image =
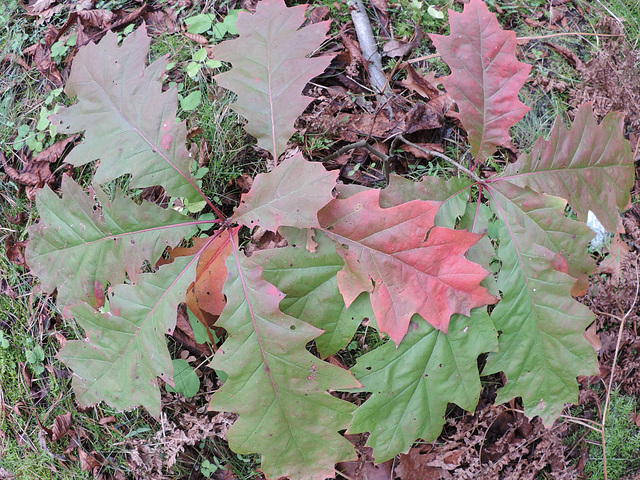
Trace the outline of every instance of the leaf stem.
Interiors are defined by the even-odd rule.
[[[473,179],[480,184],[486,183],[478,175],[473,172],[448,156],[441,153],[433,150],[429,150],[419,145],[409,141],[402,135],[398,135],[398,138],[406,144],[411,146],[426,154],[434,156],[442,159],[448,162],[467,174]]]

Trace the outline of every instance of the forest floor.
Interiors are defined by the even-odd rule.
[[[62,318],[49,291],[45,293],[24,260],[29,228],[37,222],[36,193],[45,185],[58,190],[64,173],[87,182],[92,166],[74,168],[63,161],[79,137],[63,138],[46,117],[71,102],[62,91],[77,50],[91,41],[97,42],[110,30],[124,37],[144,21],[152,37],[151,58],[167,54],[172,64],[165,85],[176,84],[180,93],[180,116],[188,121],[190,149],[198,159],[205,192],[229,213],[256,174],[268,169],[266,155],[242,129],[243,121],[228,108],[232,96],[216,87],[212,77],[218,67],[208,56],[208,46],[232,35],[236,9],[255,10],[256,0],[201,1],[193,0],[4,0],[0,6],[0,397],[0,479],[241,479],[262,478],[257,457],[233,454],[224,441],[232,417],[208,413],[206,405],[216,387],[206,353],[182,339],[169,339],[177,357],[198,359],[200,390],[190,397],[163,390],[164,419],[160,424],[142,409],[121,413],[104,404],[81,410],[75,403],[68,369],[55,356],[65,340],[81,337],[78,327]],[[597,429],[612,376],[606,435],[609,479],[640,479],[640,347],[638,303],[633,303],[639,286],[640,186],[635,183],[630,210],[624,213],[625,234],[608,238],[604,246],[591,251],[601,270],[591,278],[588,294],[580,299],[598,318],[585,334],[599,354],[600,375],[580,379],[580,400],[548,430],[538,418],[528,420],[518,399],[504,405],[493,405],[500,376],[485,377],[480,403],[474,414],[450,405],[445,428],[437,442],[417,444],[406,454],[376,466],[362,436],[350,438],[359,448],[360,460],[340,465],[335,478],[420,480],[442,478],[550,479],[604,478],[601,434]],[[512,130],[513,146],[494,155],[492,167],[498,170],[531,147],[539,136],[548,134],[558,118],[568,123],[582,103],[591,102],[599,120],[613,109],[625,114],[625,130],[637,162],[640,137],[640,7],[633,0],[486,0],[504,29],[514,30],[519,38],[519,60],[533,66],[520,98],[532,110]],[[316,0],[307,11],[310,23],[331,19],[330,39],[323,48],[336,56],[325,76],[307,87],[305,94],[316,98],[301,118],[291,146],[320,161],[345,144],[366,136],[376,138],[378,149],[389,152],[388,126],[381,117],[364,113],[338,125],[332,119],[347,103],[362,113],[368,109],[369,84],[346,3]],[[464,1],[371,0],[369,11],[388,83],[409,110],[426,96],[423,82],[449,73],[426,33],[448,34],[448,9],[462,11]],[[340,171],[341,182],[382,187],[385,176],[379,161],[364,149],[354,149],[325,163],[326,168]],[[462,159],[467,149],[465,134],[452,118],[440,128],[413,126],[407,116],[407,128],[415,127],[414,141]],[[440,174],[449,167],[409,148],[392,162],[392,172],[414,178]],[[356,358],[364,347],[356,341],[344,355]]]

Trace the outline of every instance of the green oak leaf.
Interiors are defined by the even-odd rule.
[[[397,349],[392,341],[359,358],[352,370],[363,386],[360,390],[372,392],[371,397],[354,412],[354,419],[348,433],[371,432],[366,445],[373,448],[376,463],[384,462],[399,454],[407,451],[416,440],[434,441],[439,435],[445,422],[444,416],[448,403],[455,403],[465,410],[474,411],[478,401],[481,389],[477,363],[478,354],[497,349],[496,331],[485,309],[479,308],[472,310],[470,318],[459,314],[452,316],[448,335],[436,329],[418,316],[413,318],[408,332]]]

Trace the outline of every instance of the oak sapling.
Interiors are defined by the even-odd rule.
[[[584,223],[565,216],[567,201],[580,220],[592,209],[612,231],[620,227],[619,210],[627,205],[635,174],[631,150],[622,133],[622,116],[611,112],[598,126],[589,103],[579,108],[571,131],[558,122],[549,140],[540,139],[530,154],[521,156],[503,172],[483,179],[470,170],[448,180],[433,176],[417,182],[394,176],[384,190],[337,184],[337,174],[299,155],[280,161],[296,119],[309,103],[301,89],[328,66],[330,57],[309,57],[325,39],[327,23],[301,27],[305,19],[305,6],[287,8],[282,0],[262,0],[253,15],[242,11],[237,19],[238,38],[215,46],[216,57],[233,65],[215,81],[238,94],[234,109],[248,120],[247,129],[275,159],[273,171],[259,175],[230,219],[199,189],[187,152],[185,123],[176,123],[177,91],[160,91],[166,58],[145,66],[150,41],[143,26],[119,44],[114,33],[77,54],[65,91],[78,102],[51,118],[64,133],[84,132],[84,141],[67,159],[76,166],[100,158],[89,196],[69,177],[62,182],[62,199],[45,187],[36,203],[42,220],[30,232],[27,260],[47,291],[58,290],[58,307],[85,330],[85,341],[68,341],[59,356],[72,370],[77,403],[87,407],[103,400],[122,410],[142,406],[160,417],[160,379],[172,384],[173,366],[164,336],[173,333],[177,305],[184,301],[205,325],[213,315],[228,334],[210,364],[229,378],[212,397],[210,409],[240,414],[228,435],[229,446],[240,454],[260,453],[267,478],[321,479],[333,477],[335,463],[356,458],[355,450],[340,432],[367,433],[377,462],[407,451],[416,439],[432,441],[439,436],[447,403],[474,411],[481,391],[480,376],[503,371],[508,382],[498,392],[497,403],[521,396],[527,416],[540,415],[546,424],[552,424],[566,403],[578,401],[576,376],[597,373],[597,355],[582,334],[595,317],[571,295],[581,293],[596,265],[585,250],[593,234]],[[451,36],[431,36],[453,73],[444,83],[456,103],[477,162],[483,162],[508,140],[509,128],[527,112],[517,95],[531,68],[517,60],[515,33],[503,31],[482,0],[471,0],[461,14],[450,12]],[[132,175],[131,188],[162,185],[170,195],[208,204],[218,218],[203,220],[146,202],[137,205],[120,190],[110,199],[99,185],[123,175]],[[393,340],[364,355],[349,371],[322,359],[346,348],[363,319]],[[238,245],[238,228],[259,226],[281,233],[289,246],[246,255]],[[333,391],[372,392],[368,400],[358,406],[329,394]],[[143,274],[143,264],[155,265],[164,251],[173,252],[172,263]],[[104,313],[97,309],[106,285],[110,308]],[[194,248],[174,249],[181,241],[194,237]],[[478,373],[477,358],[488,352],[485,370]],[[321,357],[308,353],[309,342],[314,342]],[[197,225],[215,226],[209,237]]]

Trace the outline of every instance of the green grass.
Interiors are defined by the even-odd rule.
[[[624,478],[628,475],[640,471],[640,428],[632,421],[632,414],[636,413],[639,407],[637,398],[624,395],[617,391],[613,391],[611,397],[605,430],[607,458],[607,471],[609,479],[616,480]],[[593,480],[604,479],[604,472],[603,453],[601,443],[601,436],[596,432],[591,432],[588,437],[590,448],[589,460],[586,465],[585,472]]]

